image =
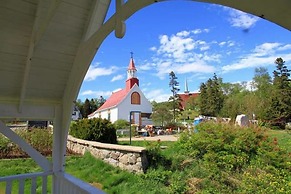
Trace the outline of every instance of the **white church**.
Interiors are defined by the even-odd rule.
[[[152,106],[151,104],[144,95],[139,87],[139,81],[135,74],[137,72],[132,55],[131,57],[127,71],[127,79],[125,84],[125,88],[116,92],[113,92],[112,94],[100,108],[88,116],[88,118],[92,118],[96,117],[103,118],[107,119],[113,123],[118,120],[121,119],[129,121],[132,124],[136,124],[139,126],[144,125],[151,124],[150,116],[152,112]],[[131,114],[131,119],[129,118]]]

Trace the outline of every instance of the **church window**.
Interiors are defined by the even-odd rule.
[[[131,96],[131,104],[141,104],[140,95],[138,92],[133,92]]]

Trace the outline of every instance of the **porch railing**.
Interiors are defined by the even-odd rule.
[[[6,194],[11,194],[12,192],[12,187],[14,186],[18,187],[18,193],[20,194],[24,194],[25,192],[25,185],[30,183],[30,186],[29,193],[34,194],[38,193],[37,192],[37,179],[40,178],[41,178],[41,193],[43,194],[47,194],[47,180],[48,176],[52,175],[52,172],[38,172],[34,173],[31,173],[15,175],[8,176],[4,177],[0,177],[0,183],[3,182],[7,183],[6,184],[5,191]]]
[[[51,172],[37,172],[35,173],[31,173],[15,175],[3,177],[0,177],[0,183],[5,181],[5,194],[12,194],[13,189],[14,187],[14,194],[17,189],[19,194],[23,194],[27,193],[32,194],[40,193],[45,194],[49,193],[47,187],[48,189],[48,180],[47,182],[48,177],[54,174]],[[68,174],[64,173],[57,173],[56,176],[59,182],[56,186],[61,188],[55,190],[58,190],[60,194],[105,194],[102,191],[85,182],[82,181]],[[30,186],[30,188],[25,190],[25,188]],[[41,184],[40,181],[41,178]]]
[[[105,193],[89,184],[80,180],[81,179],[76,178],[71,175],[64,173],[60,173],[56,175],[59,179],[60,181],[60,193],[63,194],[105,194]]]

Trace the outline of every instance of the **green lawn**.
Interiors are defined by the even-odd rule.
[[[269,137],[273,139],[276,138],[277,138],[278,144],[281,147],[287,150],[287,151],[291,153],[291,133],[287,133],[289,132],[285,130],[269,130],[266,132]]]

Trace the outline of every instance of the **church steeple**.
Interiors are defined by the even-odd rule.
[[[136,70],[133,58],[133,52],[131,52],[131,56],[129,64],[127,71],[127,79],[134,78],[136,78],[136,74],[135,76],[137,70]]]
[[[185,82],[185,89],[184,93],[187,94],[189,94],[188,86],[187,79],[186,77]]]
[[[139,85],[139,81],[136,77],[136,71],[138,70],[136,70],[133,58],[133,52],[131,52],[131,56],[129,64],[127,71],[126,89],[126,90],[130,90],[135,84]]]

